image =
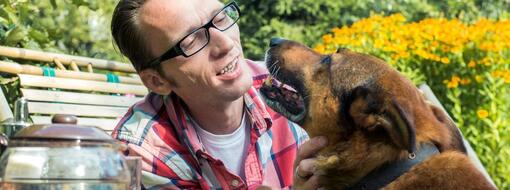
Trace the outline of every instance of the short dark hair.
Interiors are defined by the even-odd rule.
[[[146,42],[146,40],[142,34],[143,32],[140,25],[138,17],[140,8],[141,8],[147,0],[120,0],[116,7],[112,16],[111,29],[112,35],[121,53],[127,57],[131,62],[136,70],[139,72],[139,69],[143,63],[144,64],[153,58],[153,56]]]
[[[121,53],[127,57],[133,65],[135,69],[139,72],[142,65],[147,63],[155,57],[151,52],[146,39],[144,37],[142,29],[138,18],[140,9],[147,0],[120,0],[116,7],[112,16],[111,29],[112,35]],[[162,69],[160,64],[155,70],[162,76],[166,78],[173,86],[178,86],[174,79],[170,76],[166,76]]]

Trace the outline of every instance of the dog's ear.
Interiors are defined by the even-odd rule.
[[[450,131],[452,139],[448,147],[443,147],[446,149],[451,149],[459,151],[465,153],[467,153],[466,147],[464,146],[463,139],[462,135],[456,125],[452,120],[442,109],[438,107],[433,105],[429,105],[433,113],[437,120],[441,123]]]
[[[401,149],[406,150],[411,153],[415,151],[415,139],[416,137],[413,119],[411,114],[400,105],[396,100],[375,91],[364,87],[358,87],[350,93],[350,102],[346,111],[349,115],[352,121],[356,127],[361,127],[369,133],[385,133],[394,145]]]

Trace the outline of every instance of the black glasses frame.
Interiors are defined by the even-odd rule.
[[[210,41],[210,37],[209,30],[211,27],[223,32],[227,30],[237,23],[240,18],[241,14],[240,10],[236,2],[232,1],[215,14],[209,22],[202,26],[194,30],[185,36],[178,42],[172,47],[159,57],[153,59],[146,64],[140,66],[140,71],[149,68],[154,68],[160,65],[164,61],[179,56],[189,57],[194,55],[199,52],[203,49],[208,45]],[[181,42],[185,40],[189,36],[193,34],[197,31],[203,29],[205,29],[207,41],[203,46],[194,52],[188,55],[184,52],[180,46]],[[234,20],[232,24],[222,30],[213,24],[213,22],[216,16],[233,5],[236,10],[239,16],[236,20]]]

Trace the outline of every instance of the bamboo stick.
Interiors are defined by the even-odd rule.
[[[70,65],[72,70],[75,71],[79,72],[81,70],[79,68],[74,61],[71,61]]]
[[[15,74],[22,74],[39,75],[39,76],[43,75],[43,69],[39,67],[28,65],[23,65],[15,63],[0,61],[0,72],[5,72]],[[103,74],[93,73],[82,72],[63,70],[55,70],[56,77],[77,79],[90,80],[106,82],[108,81],[107,75]],[[142,83],[139,78],[135,78],[122,76],[118,76],[120,83],[129,84],[135,84],[140,85]]]
[[[52,53],[40,51],[12,47],[0,46],[0,55],[9,57],[13,58],[17,58],[33,60],[37,61],[52,62],[56,59],[60,60],[64,65],[68,65],[73,61],[79,66],[88,66],[86,65],[91,64],[96,68],[134,73],[136,72],[132,65],[130,64],[115,61],[107,60],[78,56],[56,53]]]
[[[88,80],[74,79],[66,78],[46,77],[33,75],[19,74],[20,82],[21,86],[26,86],[48,88],[56,88],[72,90],[88,91],[103,92],[110,93],[133,94],[143,96],[147,94],[148,90],[145,86],[141,85],[114,83],[103,82]]]
[[[56,57],[53,61],[60,70],[67,70],[61,62],[60,62]]]
[[[87,64],[87,70],[89,73],[93,73],[93,69],[92,64]]]

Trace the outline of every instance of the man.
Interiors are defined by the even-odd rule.
[[[268,74],[264,67],[244,59],[237,25],[240,15],[239,9],[235,3],[225,5],[216,0],[121,0],[115,9],[112,20],[112,34],[121,52],[131,60],[144,84],[152,92],[141,102],[135,104],[121,120],[112,135],[128,145],[127,155],[140,155],[143,159],[142,183],[145,188],[186,189],[254,189],[263,185],[277,189],[291,188],[317,189],[317,180],[313,173],[314,160],[311,156],[327,143],[324,138],[316,138],[303,143],[308,137],[300,127],[265,106],[256,91]]]

